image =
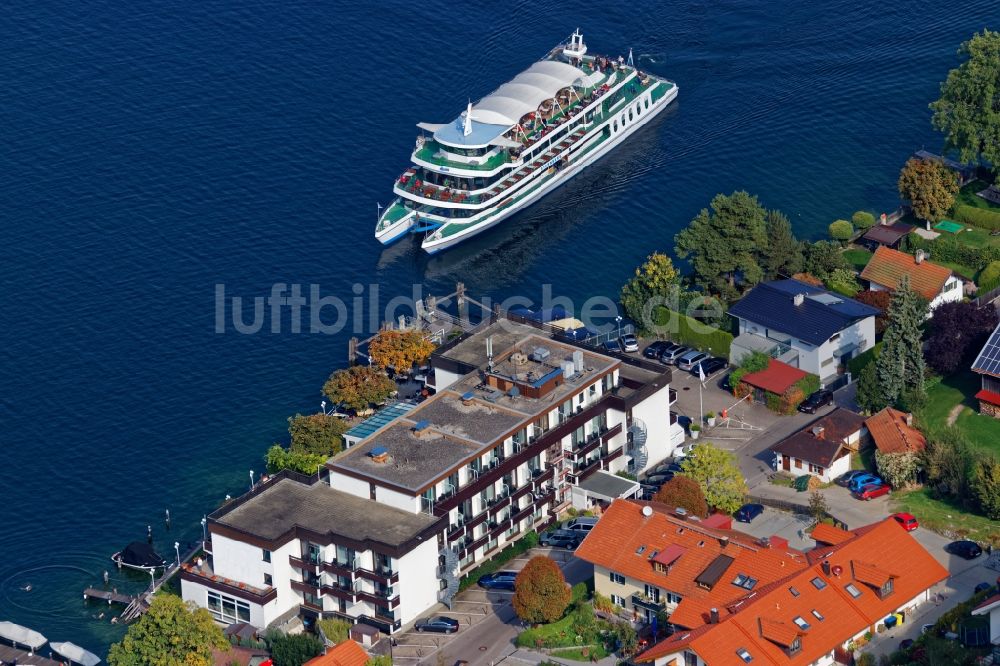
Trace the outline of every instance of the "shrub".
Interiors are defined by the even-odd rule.
[[[327,639],[334,643],[338,643],[342,642],[348,638],[350,629],[352,625],[349,621],[334,618],[318,619],[317,624],[322,630]]]
[[[827,288],[833,291],[852,298],[862,289],[854,274],[850,269],[836,269],[827,277],[826,284]]]
[[[323,646],[317,637],[308,634],[286,635],[273,631],[267,638],[274,666],[300,666],[322,652]]]
[[[708,505],[701,487],[695,480],[683,475],[677,475],[664,484],[654,496],[653,500],[675,507],[682,507],[692,514],[702,519],[708,516]]]
[[[1000,261],[993,261],[983,269],[979,276],[978,282],[978,286],[981,291],[990,291],[1000,286]]]
[[[882,311],[882,314],[876,316],[875,323],[875,330],[876,334],[880,334],[884,332],[888,324],[888,311],[891,300],[891,292],[883,290],[866,290],[857,293],[852,297],[857,301],[878,309]]]
[[[526,622],[537,623],[551,623],[561,618],[570,602],[571,592],[559,567],[551,558],[544,556],[536,556],[531,559],[518,575],[515,581],[515,592],[512,598],[512,604],[518,617]]]
[[[850,239],[854,232],[851,222],[844,220],[837,220],[830,224],[828,229],[830,237],[839,241],[844,242]]]
[[[654,316],[654,323],[657,328],[677,343],[691,346],[700,350],[707,350],[714,355],[728,358],[731,344],[734,336],[730,333],[721,329],[710,326],[698,320],[660,306],[656,310]]]
[[[873,226],[875,222],[875,218],[872,213],[865,211],[857,211],[852,216],[851,220],[855,228],[863,230],[867,229]]]
[[[989,230],[996,230],[1000,229],[1000,212],[988,209],[974,207],[966,204],[962,204],[957,207],[954,212],[954,217],[956,221],[972,226],[978,227]]]

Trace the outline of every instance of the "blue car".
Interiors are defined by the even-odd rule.
[[[859,492],[864,486],[872,484],[877,485],[881,485],[885,482],[880,478],[872,474],[865,474],[852,478],[849,485],[849,489],[853,492]]]
[[[518,572],[512,571],[500,571],[488,574],[479,578],[478,585],[483,588],[489,590],[503,590],[514,591],[515,587],[515,580]]]
[[[760,504],[746,504],[741,507],[735,512],[734,516],[737,521],[746,523],[750,523],[758,516],[762,514],[764,510],[764,506]]]

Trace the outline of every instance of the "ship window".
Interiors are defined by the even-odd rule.
[[[612,130],[613,132],[617,132],[618,127],[617,122],[618,121],[613,121]]]
[[[644,105],[647,110],[649,107],[649,98],[646,98],[644,101]]]
[[[641,104],[638,102],[636,102],[635,106],[635,110],[637,117],[641,112]]]
[[[620,119],[622,126],[624,126],[626,121],[626,114],[623,112],[621,115]]]
[[[628,113],[629,121],[631,121],[634,119],[633,110],[631,109],[629,109]]]

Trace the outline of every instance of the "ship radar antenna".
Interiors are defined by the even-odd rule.
[[[471,100],[469,100],[464,118],[463,135],[468,137],[472,132],[472,107]]]

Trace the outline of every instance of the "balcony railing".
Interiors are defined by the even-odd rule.
[[[221,592],[262,605],[270,602],[277,597],[277,590],[273,587],[259,588],[217,575],[209,571],[190,565],[185,565],[181,570],[181,579],[191,581]]]
[[[399,573],[390,569],[386,569],[370,570],[358,567],[356,571],[357,576],[378,583],[385,585],[397,584],[399,580]]]
[[[644,595],[638,594],[632,594],[632,605],[657,612],[665,610],[666,606],[665,601],[659,600],[654,601],[654,600]]]

